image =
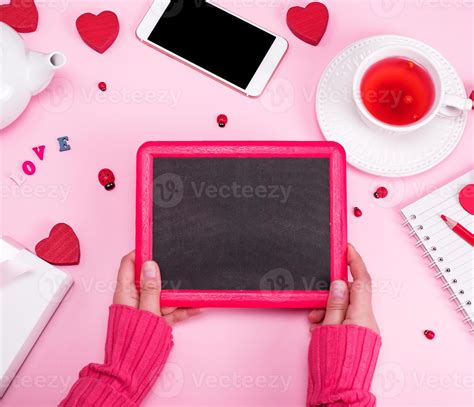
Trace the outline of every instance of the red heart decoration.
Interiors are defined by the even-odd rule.
[[[102,54],[113,44],[119,33],[119,22],[116,14],[111,11],[104,11],[97,15],[86,13],[78,17],[76,21],[76,26],[79,33],[84,42],[90,47],[96,51]]]
[[[474,215],[474,184],[469,184],[462,189],[459,194],[459,201],[461,205],[466,211],[472,215]]]
[[[324,4],[317,2],[310,3],[304,8],[296,6],[289,9],[287,13],[287,25],[294,35],[303,41],[314,46],[318,45],[326,30],[329,18],[329,13],[327,8]]]
[[[57,223],[51,230],[48,238],[41,240],[35,247],[35,251],[38,257],[53,265],[74,265],[79,263],[80,257],[80,247],[78,238],[71,227],[64,223]]]
[[[0,6],[0,22],[3,22],[9,25],[18,32],[23,33],[33,32],[37,29],[38,21],[38,10],[33,0],[11,0],[10,4],[5,4]]]

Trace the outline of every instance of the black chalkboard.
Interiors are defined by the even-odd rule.
[[[160,265],[164,289],[208,290],[327,290],[330,282],[329,159],[325,158],[153,158],[153,257]]]

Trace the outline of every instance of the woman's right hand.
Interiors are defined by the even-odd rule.
[[[353,280],[348,286],[343,280],[336,280],[331,283],[330,287],[329,296],[326,309],[316,309],[311,311],[308,317],[311,324],[311,330],[320,325],[330,325],[349,324],[356,325],[368,328],[379,334],[379,330],[372,307],[372,289],[371,278],[361,257],[352,245],[348,244],[348,248],[347,261]]]

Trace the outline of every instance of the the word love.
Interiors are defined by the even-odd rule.
[[[23,184],[26,180],[26,176],[32,176],[36,171],[36,166],[34,162],[30,160],[27,160],[22,163],[22,174],[17,174],[11,173],[10,178],[19,186]],[[68,143],[69,138],[66,136],[57,139],[59,146],[59,151],[62,152],[67,151],[71,149],[71,147]],[[39,159],[40,161],[44,160],[46,145],[41,145],[32,148],[33,151]]]

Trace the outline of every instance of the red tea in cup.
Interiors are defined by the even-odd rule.
[[[422,119],[432,108],[435,98],[435,86],[429,73],[423,66],[408,58],[395,56],[380,60],[369,67],[362,78],[360,87],[362,102],[370,113],[377,119],[387,124],[404,126],[412,124]]]

